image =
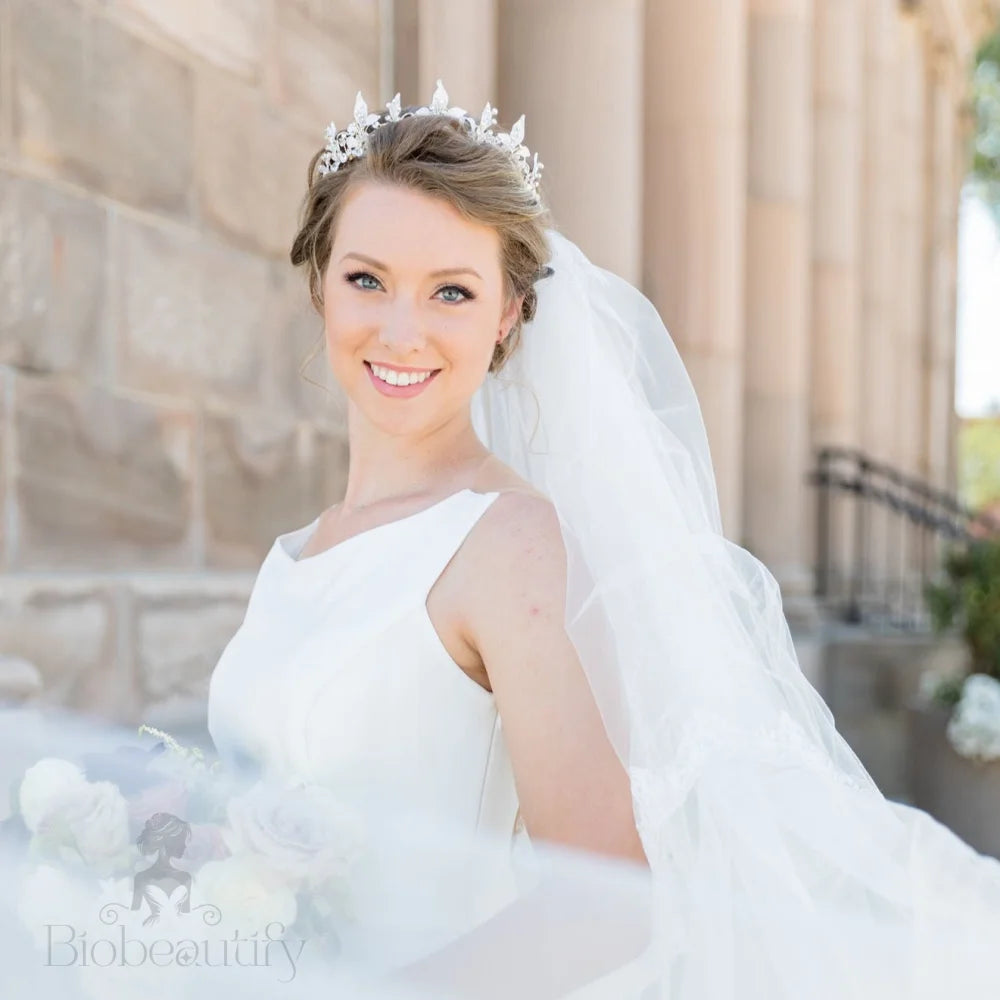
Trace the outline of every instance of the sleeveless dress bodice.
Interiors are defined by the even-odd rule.
[[[397,959],[422,952],[477,924],[510,903],[521,889],[512,859],[532,849],[519,815],[514,779],[493,694],[466,674],[449,655],[426,612],[428,593],[479,518],[499,494],[465,489],[409,516],[367,530],[314,555],[297,558],[320,520],[276,538],[258,573],[241,626],[226,647],[210,678],[207,726],[222,762],[271,782],[322,784],[373,822],[375,831],[405,827],[403,838],[411,844],[418,829],[439,831],[443,843],[454,832],[457,843],[489,843],[489,860],[472,861],[428,891],[413,875],[418,864],[393,842],[371,847],[371,860],[357,904],[368,911],[354,922],[375,944],[380,959],[389,953],[388,938],[399,938],[394,915],[427,911],[438,923],[415,941],[398,941]],[[377,932],[383,921],[389,921],[391,935]]]
[[[494,696],[453,662],[427,614],[426,597],[470,530],[498,495],[465,489],[407,517],[371,528],[311,557],[297,558],[320,520],[278,537],[263,562],[250,597],[244,621],[224,651],[209,681],[208,726],[220,759],[259,770],[266,779],[294,778],[329,786],[340,795],[372,803],[391,802],[394,811],[420,810],[459,830],[514,834],[518,803]]]

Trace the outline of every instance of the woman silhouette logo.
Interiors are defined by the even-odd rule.
[[[171,859],[183,856],[191,837],[190,824],[169,813],[158,812],[149,817],[135,843],[144,855],[157,854],[157,858],[150,867],[136,873],[133,879],[133,895],[131,910],[139,909],[143,900],[149,905],[150,913],[143,922],[143,926],[157,923],[164,908],[173,917],[190,912],[191,874],[172,865]]]

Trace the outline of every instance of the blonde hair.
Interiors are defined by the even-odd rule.
[[[441,115],[413,115],[385,124],[368,134],[366,154],[323,176],[316,169],[322,150],[313,155],[308,168],[308,189],[300,212],[299,227],[289,255],[293,265],[307,267],[311,300],[316,311],[322,313],[322,286],[340,214],[348,193],[360,182],[373,181],[397,184],[443,199],[469,220],[493,227],[499,237],[505,304],[524,296],[519,318],[505,339],[496,345],[488,371],[497,373],[519,344],[522,324],[534,317],[537,301],[534,283],[545,274],[551,251],[544,233],[549,220],[548,210],[532,191],[526,189],[520,171],[504,151],[471,139],[458,121]]]

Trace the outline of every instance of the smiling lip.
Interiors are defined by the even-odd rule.
[[[372,370],[370,362],[365,361],[364,366],[373,385],[380,393],[387,396],[401,398],[416,396],[434,381],[440,370],[434,370],[411,368],[404,368],[386,365],[382,366],[400,372],[433,372],[423,382],[411,384],[406,386],[394,386],[379,379]]]

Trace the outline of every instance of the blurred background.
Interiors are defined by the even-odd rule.
[[[322,329],[287,258],[310,160],[330,120],[347,124],[358,88],[374,109],[401,90],[403,103],[426,104],[440,76],[453,103],[477,113],[488,99],[499,106],[502,127],[526,113],[526,142],[545,164],[544,185],[558,226],[597,262],[640,286],[659,309],[690,370],[709,430],[726,533],[764,561],[779,580],[803,669],[830,704],[839,727],[888,796],[927,807],[981,849],[1000,854],[1000,709],[972,735],[996,754],[974,753],[950,729],[967,675],[1000,672],[1000,0],[187,0],[0,0],[0,698],[69,706],[110,719],[203,738],[208,675],[240,621],[257,567],[277,534],[302,526],[343,495],[347,463],[343,404],[315,349]]]

